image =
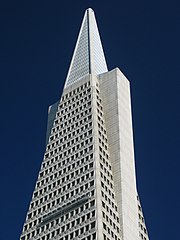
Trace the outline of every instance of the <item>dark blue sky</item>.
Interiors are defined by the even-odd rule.
[[[74,1],[42,0],[21,1],[7,0],[0,2],[0,94],[1,110],[0,139],[1,153],[0,182],[1,193],[0,202],[1,209],[0,226],[0,239],[5,240],[19,239],[22,227],[31,197],[44,152],[48,105],[57,101],[60,96],[69,65],[82,18],[86,8],[92,7],[95,12],[103,44],[108,66],[110,70],[117,66],[123,71],[131,83],[135,148],[138,187],[151,240],[179,240],[180,194],[179,179],[180,159],[180,112],[179,108],[180,76],[180,68],[179,64],[180,54],[180,0],[174,0],[168,1],[164,0],[138,1],[130,0],[122,1],[118,0],[104,1],[98,0],[94,1],[78,0]]]

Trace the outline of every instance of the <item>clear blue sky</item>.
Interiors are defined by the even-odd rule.
[[[43,0],[20,1],[8,0],[0,2],[0,87],[1,117],[0,131],[1,135],[0,142],[1,149],[0,186],[1,191],[0,204],[1,208],[0,227],[0,240],[14,240],[19,238],[23,224],[45,149],[45,137],[47,118],[47,107],[59,99],[68,68],[83,15],[86,8],[92,7],[95,12],[109,69],[118,66],[131,82],[134,133],[137,175],[138,187],[149,233],[151,240],[179,240],[180,192],[179,184],[180,180],[179,174],[180,164],[180,112],[179,108],[180,76],[180,68],[179,64],[180,54],[180,0],[174,0],[169,1],[163,0],[139,1],[129,0],[123,1],[119,0],[103,1],[99,0],[93,1],[79,0],[73,1],[55,0],[51,1]]]

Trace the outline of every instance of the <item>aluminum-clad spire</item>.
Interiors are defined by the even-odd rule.
[[[104,54],[96,21],[94,13],[94,11],[90,8],[85,11],[85,14],[82,23],[77,41],[71,62],[69,70],[67,76],[65,84],[65,87],[67,87],[73,83],[77,81],[83,77],[89,74],[92,74],[97,75],[108,71]]]

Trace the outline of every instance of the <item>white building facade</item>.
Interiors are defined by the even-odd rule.
[[[93,10],[88,8],[85,13],[61,98],[58,102],[49,107],[47,134],[47,145],[40,171],[21,235],[20,240],[95,240],[149,240],[136,186],[131,109],[130,91],[129,82],[118,68],[108,71],[98,30]]]

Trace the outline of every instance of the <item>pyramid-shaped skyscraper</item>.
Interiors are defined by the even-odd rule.
[[[61,98],[58,102],[49,107],[46,146],[44,157],[25,221],[20,239],[25,240],[132,240],[149,240],[136,185],[132,124],[130,92],[129,82],[118,68],[108,71],[98,30],[93,10],[88,8],[85,13],[68,73]]]

